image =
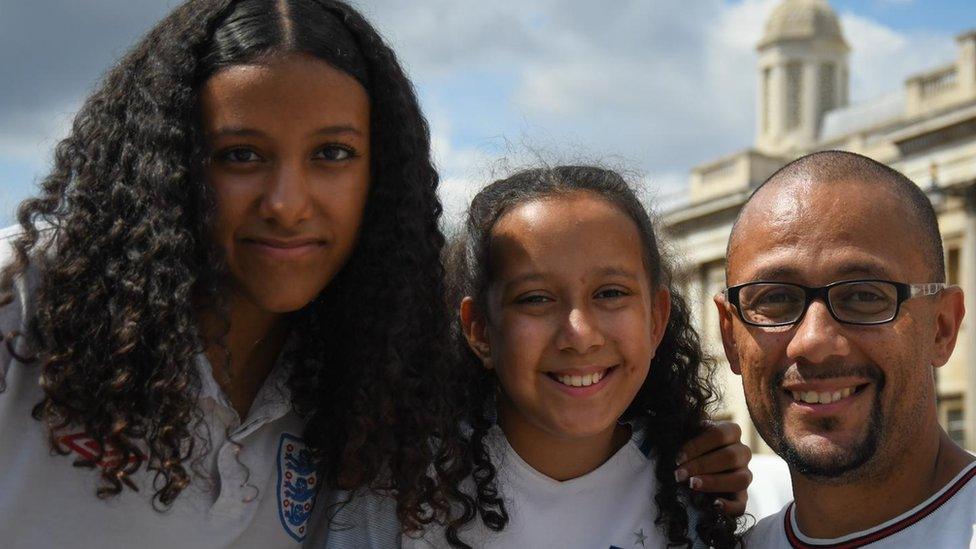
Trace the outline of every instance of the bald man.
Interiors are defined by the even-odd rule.
[[[935,370],[950,359],[964,312],[962,290],[945,284],[942,246],[935,214],[924,192],[899,173],[866,157],[832,150],[800,158],[777,172],[750,197],[733,227],[727,255],[727,289],[716,298],[724,347],[733,371],[741,377],[750,413],[762,438],[789,464],[795,500],[780,512],[759,522],[746,538],[747,547],[976,547],[976,464],[973,457],[951,441],[937,421]]]

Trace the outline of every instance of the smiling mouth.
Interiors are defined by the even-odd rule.
[[[307,238],[291,240],[263,239],[259,238],[245,238],[244,242],[271,248],[282,249],[293,249],[317,246],[321,246],[325,244],[324,240],[312,238]]]
[[[859,384],[832,391],[796,391],[788,390],[786,391],[792,398],[796,402],[806,404],[830,404],[861,393],[869,384]]]
[[[561,384],[570,387],[587,387],[598,383],[613,371],[617,367],[616,365],[593,373],[583,375],[563,374],[555,372],[548,372],[546,375]]]

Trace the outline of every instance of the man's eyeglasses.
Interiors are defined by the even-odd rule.
[[[860,325],[873,325],[886,323],[895,319],[903,302],[914,297],[934,295],[947,287],[946,283],[919,283],[911,284],[872,279],[835,282],[821,287],[810,287],[791,283],[756,281],[729,287],[723,291],[727,302],[735,306],[742,321],[753,326],[770,327],[791,325],[800,321],[813,300],[822,299],[834,319],[841,323]]]

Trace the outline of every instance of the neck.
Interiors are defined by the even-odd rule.
[[[201,315],[201,329],[206,338],[208,346],[205,353],[213,369],[214,378],[225,392],[241,419],[245,418],[257,393],[275,364],[284,344],[289,329],[285,315],[262,310],[233,293],[229,301],[229,324],[212,312]]]
[[[930,436],[913,442],[913,446],[904,450],[897,461],[883,471],[865,475],[864,479],[846,484],[828,485],[813,479],[808,479],[791,470],[794,491],[796,519],[800,529],[806,536],[830,539],[869,529],[907,512],[941,489],[969,463],[976,459],[953,443],[936,422]]]
[[[527,422],[522,418],[516,419],[510,404],[499,402],[499,424],[509,443],[518,455],[531,467],[546,476],[558,481],[564,481],[580,477],[596,469],[605,462],[628,441],[630,436],[629,429],[625,426],[614,424],[604,431],[591,436],[570,438],[558,436],[541,429]]]

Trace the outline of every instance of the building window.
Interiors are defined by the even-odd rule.
[[[837,106],[836,97],[836,69],[834,64],[830,63],[823,63],[820,67],[819,71],[818,108],[818,115],[817,119],[818,127],[823,121],[823,116],[828,112]]]
[[[802,65],[798,62],[792,62],[787,64],[787,113],[786,128],[791,130],[799,127],[802,120],[802,100],[803,76]]]
[[[841,104],[846,105],[849,100],[848,96],[849,84],[849,76],[847,68],[843,68],[841,72],[841,81],[840,85],[841,97]]]
[[[964,398],[960,395],[951,395],[940,398],[939,409],[940,422],[952,440],[962,447],[965,447],[965,434],[966,428],[964,404]]]
[[[951,285],[958,285],[960,282],[960,249],[957,247],[950,247],[945,251],[946,273],[946,282]]]
[[[767,68],[763,70],[762,77],[762,133],[768,133],[770,128],[770,91],[772,76],[772,68]]]

